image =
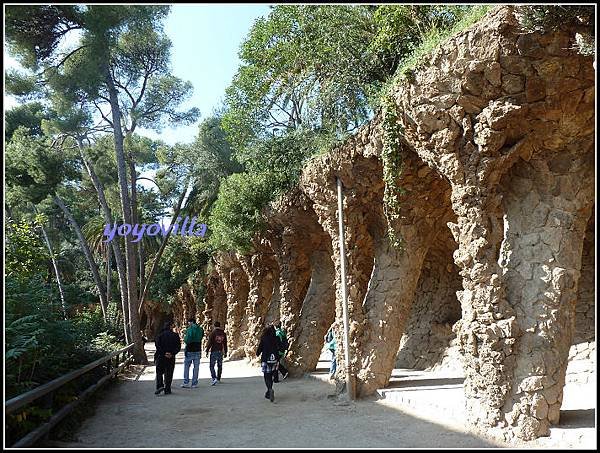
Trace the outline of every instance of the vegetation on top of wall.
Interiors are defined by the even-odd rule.
[[[480,20],[492,7],[489,5],[479,5],[473,7],[460,16],[456,22],[447,28],[443,28],[433,27],[424,31],[420,45],[415,48],[399,65],[395,75],[391,82],[392,85],[398,82],[398,78],[406,78],[410,79],[414,72],[426,59],[431,53],[442,45],[445,41],[469,27]]]
[[[528,31],[535,32],[544,32],[552,30],[567,29],[575,29],[577,42],[575,46],[580,54],[585,55],[594,55],[595,49],[595,7],[592,5],[520,5],[516,7],[516,16],[523,28]]]
[[[214,249],[250,252],[251,238],[264,226],[263,209],[278,196],[296,184],[302,169],[312,156],[329,151],[373,117],[382,104],[382,93],[402,62],[421,48],[424,37],[431,35],[433,29],[442,32],[465,20],[475,7],[465,5],[330,5],[324,6],[283,5],[274,7],[268,17],[259,19],[252,28],[240,51],[242,63],[227,92],[222,118],[222,125],[232,146],[235,159],[244,166],[244,170],[223,180],[209,220],[210,239]],[[400,171],[400,165],[386,165],[387,179],[392,181],[391,173]],[[396,191],[388,187],[385,200],[397,200]],[[389,150],[387,162],[394,157]],[[386,211],[393,216],[394,207]]]

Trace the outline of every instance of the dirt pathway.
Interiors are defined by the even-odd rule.
[[[308,378],[288,379],[276,385],[274,404],[264,398],[265,387],[260,369],[249,365],[244,361],[225,362],[222,383],[211,387],[207,359],[201,360],[199,389],[180,389],[183,373],[183,352],[177,356],[172,395],[154,396],[154,366],[145,367],[141,372],[107,390],[95,409],[94,414],[87,419],[75,435],[76,441],[67,446],[74,448],[99,447],[186,447],[199,448],[222,447],[364,447],[494,447],[492,442],[464,432],[457,426],[443,426],[419,419],[397,409],[373,400],[348,403],[327,396],[333,392],[333,387],[327,383]]]

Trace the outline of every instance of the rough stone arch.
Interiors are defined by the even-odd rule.
[[[489,432],[530,439],[547,434],[550,424],[557,422],[562,377],[566,356],[563,346],[572,314],[566,308],[575,296],[583,234],[591,209],[585,202],[593,199],[592,175],[580,174],[573,180],[573,168],[563,155],[573,153],[583,156],[582,166],[593,170],[594,96],[594,71],[591,58],[579,55],[573,50],[574,34],[566,30],[544,34],[523,33],[510,7],[501,7],[445,44],[416,72],[414,80],[395,87],[395,96],[405,137],[423,159],[447,177],[452,187],[452,206],[458,220],[449,226],[459,246],[454,257],[463,278],[463,290],[459,292],[463,314],[458,330],[460,346],[465,359],[465,389],[469,422]],[[506,224],[508,218],[515,220],[519,205],[534,210],[539,205],[536,196],[545,201],[540,205],[566,213],[558,216],[572,225],[572,229],[554,228],[544,248],[537,239],[541,233],[528,225],[522,230]],[[511,201],[502,200],[517,188],[500,182],[514,165],[514,172],[528,165],[535,175],[547,175],[554,185],[542,196],[535,190],[524,199]],[[518,298],[517,281],[532,274],[538,279],[550,269],[554,273],[545,281],[549,299],[564,300],[547,313],[542,307],[549,308],[543,296],[538,309],[533,301],[525,308]],[[517,256],[533,249],[545,254],[554,247],[554,263],[518,264]],[[542,332],[558,330],[561,325],[566,331],[555,339],[561,344],[560,348]],[[563,235],[570,247],[556,249],[557,237]],[[532,300],[539,291],[532,284],[524,298]],[[562,195],[563,183],[569,192],[574,188],[576,196]],[[538,217],[535,212],[527,211],[527,222]],[[558,364],[546,367],[546,360],[555,359]],[[526,351],[530,344],[536,349],[533,355]],[[531,363],[521,358],[524,353],[532,359]],[[549,183],[540,177],[541,188]],[[561,175],[563,166],[572,169]],[[526,247],[525,240],[534,241]]]

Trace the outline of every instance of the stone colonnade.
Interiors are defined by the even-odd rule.
[[[589,300],[590,258],[589,243],[593,244],[594,168],[594,71],[591,58],[580,56],[572,49],[573,35],[565,32],[523,34],[509,7],[498,7],[482,21],[447,42],[409,78],[397,84],[391,94],[403,134],[402,169],[395,182],[404,190],[399,200],[400,214],[389,226],[383,208],[382,119],[379,115],[331,153],[314,158],[304,170],[298,187],[268,209],[269,231],[255,240],[254,253],[246,256],[222,253],[215,256],[215,273],[205,301],[207,318],[226,308],[226,329],[234,356],[253,356],[258,334],[267,321],[281,320],[290,338],[289,366],[295,375],[315,368],[327,328],[342,316],[336,177],[341,179],[345,190],[344,206],[351,363],[344,364],[341,322],[336,323],[339,377],[348,366],[356,377],[357,396],[366,396],[388,383],[413,306],[418,310],[425,294],[434,294],[427,281],[444,282],[440,297],[460,303],[460,312],[449,310],[437,322],[460,319],[454,326],[464,366],[468,421],[487,431],[528,440],[548,434],[550,425],[558,423],[569,350],[578,325],[589,324],[589,306],[577,299]],[[388,227],[403,239],[401,249],[390,246]],[[452,262],[440,264],[452,254]],[[580,279],[588,289],[580,291]]]

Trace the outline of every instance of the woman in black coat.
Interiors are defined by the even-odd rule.
[[[279,343],[274,326],[270,325],[264,329],[260,341],[257,351],[257,356],[261,356],[261,364],[267,391],[264,398],[268,398],[272,402],[274,401],[273,378],[274,373],[276,373],[278,368],[280,344]]]

